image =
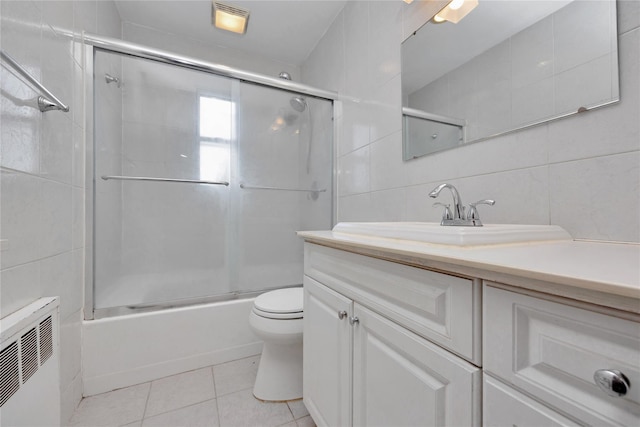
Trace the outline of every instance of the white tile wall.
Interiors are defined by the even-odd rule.
[[[555,224],[565,227],[576,238],[615,240],[640,242],[640,199],[638,169],[640,145],[640,71],[639,67],[640,7],[636,1],[617,1],[621,102],[611,106],[464,147],[401,163],[396,134],[399,130],[400,113],[397,108],[400,97],[399,62],[388,66],[398,74],[387,79],[375,79],[375,65],[387,60],[399,61],[400,42],[374,45],[371,40],[395,39],[400,30],[405,38],[438,10],[434,3],[415,2],[411,5],[388,2],[349,2],[302,68],[304,82],[322,87],[330,81],[343,97],[344,107],[338,121],[338,221],[409,220],[439,221],[441,212],[433,207],[427,193],[439,183],[450,182],[457,185],[466,201],[489,197],[497,199],[495,207],[481,206],[483,218],[488,222]],[[344,56],[346,79],[337,85],[331,65],[340,63]],[[518,84],[542,82],[545,75],[518,75]],[[377,105],[377,112],[360,109],[349,103],[352,96],[358,96],[359,105]],[[374,18],[383,14],[389,16],[392,26],[374,24]],[[536,51],[545,56],[545,41],[537,39]],[[541,97],[535,105],[537,109],[548,108],[548,100]],[[582,61],[579,52],[574,52],[575,61]],[[402,23],[396,21],[399,12],[402,16]],[[369,49],[363,49],[362,43],[368,43]]]
[[[562,224],[574,236],[587,235],[593,239],[616,241],[626,241],[631,237],[640,235],[640,228],[638,212],[638,195],[640,191],[640,154],[637,150],[632,152],[555,164],[549,167],[549,179],[550,183],[549,196],[551,223]]]
[[[85,168],[83,88],[84,78],[80,50],[77,43],[63,36],[64,31],[86,31],[119,36],[120,20],[113,1],[4,1],[0,3],[2,49],[9,53],[34,76],[71,108],[69,113],[55,112],[39,113],[33,102],[37,95],[30,87],[3,66],[0,70],[2,81],[1,113],[0,185],[1,189],[0,216],[0,238],[9,240],[8,249],[0,252],[0,316],[4,316],[42,296],[60,295],[61,301],[61,384],[62,400],[61,423],[66,425],[82,395],[80,351],[80,329],[84,284],[84,172]]]

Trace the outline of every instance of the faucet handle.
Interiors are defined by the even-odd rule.
[[[434,207],[440,206],[444,207],[444,209],[442,217],[443,220],[449,220],[453,219],[449,204],[445,204],[440,202],[437,202],[432,205]]]
[[[479,215],[476,206],[480,204],[484,204],[492,206],[495,204],[495,201],[490,199],[486,199],[471,203],[469,205],[469,210],[467,214],[467,220],[478,220],[479,222]]]

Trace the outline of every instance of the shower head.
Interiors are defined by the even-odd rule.
[[[300,96],[295,96],[290,99],[290,104],[292,108],[296,111],[301,113],[307,108],[307,104],[305,98]],[[279,78],[291,81],[292,79],[290,74],[285,71],[279,73]]]
[[[292,108],[296,111],[301,113],[302,112],[307,108],[307,104],[305,99],[303,97],[299,96],[295,96],[290,99],[290,104]]]

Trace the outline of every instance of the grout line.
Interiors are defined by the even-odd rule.
[[[213,401],[216,401],[216,409],[217,407],[217,399],[215,398],[211,398],[213,399],[210,399],[193,403],[177,408],[164,412],[159,413],[148,417],[144,417],[142,421],[160,416],[161,416],[185,409],[191,407],[205,403]],[[219,414],[218,417],[219,419]]]
[[[217,389],[215,385],[215,380],[214,365],[211,365],[210,367],[212,375],[212,379],[214,387],[214,392],[216,408],[217,426],[221,426],[220,413],[220,409]]]
[[[6,271],[14,268],[26,266],[29,264],[36,263],[41,261],[50,259],[65,254],[74,252],[78,250],[84,250],[84,247],[80,248],[77,248],[66,250],[42,257],[43,258],[38,258],[13,265],[9,267],[3,268],[2,267],[1,271]],[[11,240],[10,238],[6,240]]]
[[[147,398],[145,402],[145,408],[144,406],[143,416],[141,421],[145,421],[144,420],[146,416],[146,413],[151,392],[153,381],[150,381],[149,384],[149,389],[147,394]]]
[[[296,419],[290,406],[289,405],[289,401],[285,401],[287,407],[292,417],[292,418],[294,421],[294,423]]]
[[[148,402],[150,398],[151,388],[149,391],[149,395],[147,399],[147,402],[145,406],[145,417],[143,418],[150,418],[161,415],[176,411],[181,409],[199,404],[212,400],[217,399],[214,397],[210,399],[200,400],[199,401],[190,403],[173,409],[167,410],[165,410],[156,414],[151,415],[148,417],[146,416],[146,412],[148,408]],[[201,368],[199,369],[203,369],[205,368]],[[190,372],[192,371],[188,371],[186,372]],[[176,374],[179,375],[181,374]]]
[[[217,388],[215,384],[215,373],[213,367],[213,365],[209,366],[209,368],[211,371],[211,375],[213,386],[214,393],[214,397],[216,398],[218,397],[218,393]]]
[[[218,396],[216,397],[224,397],[233,394],[248,390],[252,390],[253,386],[251,386],[249,387],[240,389],[225,393]]]

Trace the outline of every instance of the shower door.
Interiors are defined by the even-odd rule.
[[[233,197],[237,231],[233,241],[237,246],[233,258],[237,263],[234,269],[233,286],[241,292],[257,291],[301,284],[303,273],[303,241],[294,233],[299,230],[324,230],[332,228],[332,177],[333,105],[330,101],[297,95],[289,92],[241,82],[238,99],[237,178],[232,190],[241,189],[238,197]]]
[[[303,271],[302,241],[295,234],[296,230],[325,229],[332,227],[332,102],[246,83],[237,80],[157,62],[94,49],[94,192],[93,309],[98,318],[134,310],[175,306],[210,300],[234,298],[241,294],[301,284]]]
[[[229,183],[232,133],[235,107],[232,100],[233,80],[150,61],[97,50],[94,57],[95,177],[94,309],[128,306],[141,306],[226,293],[230,293],[228,237],[230,186],[216,183]]]

